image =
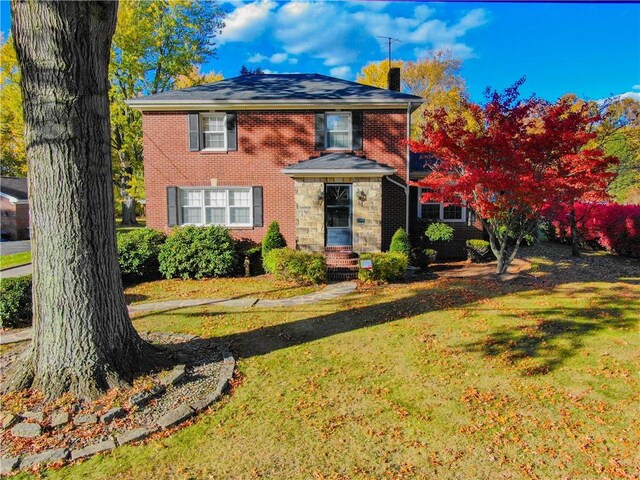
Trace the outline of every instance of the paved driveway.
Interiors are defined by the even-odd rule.
[[[31,250],[30,240],[24,240],[20,241],[12,241],[0,242],[0,255],[7,255],[29,251]]]
[[[22,266],[14,267],[10,268],[0,271],[0,278],[7,278],[18,277],[32,274],[32,264],[28,264]]]

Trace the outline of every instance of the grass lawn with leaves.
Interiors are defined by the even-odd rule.
[[[46,472],[46,478],[179,479],[222,478],[316,479],[487,478],[633,478],[638,472],[640,382],[638,368],[640,305],[640,274],[617,274],[595,257],[590,271],[571,259],[563,267],[536,253],[532,275],[508,283],[486,278],[445,278],[363,289],[342,298],[313,305],[271,309],[206,307],[140,314],[133,319],[137,329],[196,333],[229,345],[238,357],[238,374],[232,392],[191,425],[166,438],[155,438],[143,445],[122,447],[77,465]]]
[[[7,268],[14,267],[24,265],[31,263],[31,251],[26,251],[28,252],[24,252],[0,256],[0,271]]]

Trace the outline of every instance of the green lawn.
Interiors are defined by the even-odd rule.
[[[155,314],[139,314],[134,321],[138,329],[198,333],[228,344],[239,357],[239,374],[232,392],[210,412],[169,438],[156,438],[141,446],[125,446],[81,464],[46,473],[46,478],[179,479],[250,479],[553,478],[630,478],[637,473],[640,387],[637,356],[640,346],[640,279],[636,273],[624,281],[593,274],[591,280],[575,280],[574,273],[586,274],[574,263],[556,268],[543,258],[535,259],[535,279],[501,282],[488,279],[440,279],[363,290],[339,299],[310,306],[272,309],[194,308]],[[610,274],[611,268],[595,263],[590,268]]]
[[[0,270],[8,268],[27,264],[31,262],[31,251],[13,254],[0,256]]]

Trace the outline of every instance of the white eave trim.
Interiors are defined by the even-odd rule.
[[[28,200],[22,199],[17,199],[17,198],[2,192],[0,192],[0,197],[2,197],[8,199],[11,203],[16,204],[28,204]]]
[[[335,99],[321,100],[277,101],[271,102],[247,100],[242,102],[219,100],[215,101],[157,100],[143,100],[131,99],[124,101],[129,107],[142,111],[157,111],[200,110],[205,111],[217,109],[236,110],[298,110],[302,108],[316,110],[360,108],[365,109],[403,109],[412,104],[417,108],[423,100],[391,100],[387,101],[373,100],[361,100],[352,102]]]
[[[281,171],[286,175],[293,178],[308,177],[381,177],[395,174],[397,170],[393,168],[358,169],[306,169],[302,170],[298,169],[291,169],[285,168]]]

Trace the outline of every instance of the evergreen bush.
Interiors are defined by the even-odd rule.
[[[495,257],[491,249],[488,241],[477,239],[471,239],[466,241],[466,248],[469,260],[474,263],[480,263],[489,262],[496,258]]]
[[[18,326],[22,323],[31,323],[32,313],[32,279],[30,274],[26,276],[0,279],[0,327],[4,328]]]
[[[408,264],[408,257],[404,253],[398,252],[385,252],[383,253],[364,253],[359,256],[361,260],[372,259],[372,269],[366,269],[360,268],[358,275],[359,280],[365,282],[381,282],[385,283],[399,281],[404,279]]]
[[[281,234],[278,222],[274,220],[269,226],[265,235],[262,242],[262,259],[264,263],[269,250],[284,248],[287,246],[286,241],[283,235]],[[264,269],[268,271],[265,265]]]
[[[198,227],[194,226],[176,227],[161,247],[159,255],[160,271],[166,278],[187,278],[219,277],[230,276],[234,273],[237,263],[234,241],[226,228],[219,226]]]
[[[270,250],[263,259],[265,270],[273,275],[280,280],[291,281],[301,284],[318,284],[325,283],[327,279],[327,267],[324,255],[285,248]]]
[[[399,228],[394,234],[392,238],[389,250],[391,252],[399,252],[405,254],[409,258],[411,254],[411,246],[408,234],[403,228]]]
[[[162,245],[166,240],[166,234],[150,228],[141,228],[117,234],[117,240],[118,260],[123,277],[144,279],[159,276],[159,265],[158,256]]]

